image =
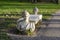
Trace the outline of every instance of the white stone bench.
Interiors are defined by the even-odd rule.
[[[30,23],[32,21],[33,23],[34,21],[36,25],[38,23],[38,21],[42,21],[42,15],[30,15],[29,19]]]

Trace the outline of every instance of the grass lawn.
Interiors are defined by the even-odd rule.
[[[6,8],[4,9],[9,8],[15,8],[26,9],[26,8],[29,9],[36,7],[35,6],[41,9],[59,9],[60,8],[60,4],[56,4],[48,3],[34,3],[36,4],[32,3],[27,3],[15,2],[0,2],[0,6],[1,4],[0,8],[4,8],[2,9]]]
[[[32,8],[37,7],[39,8],[39,12],[40,12],[43,11],[41,12],[48,11],[46,12],[53,11],[54,11],[56,9],[60,9],[60,4],[55,4],[49,3],[51,4],[47,3],[43,4],[44,3],[35,3],[37,4],[30,3],[26,3],[14,2],[0,2],[0,12],[5,12],[3,11],[7,12],[5,11],[9,12],[12,11],[13,12],[17,12],[15,11],[20,12],[24,9],[26,9],[31,12],[32,10]],[[54,10],[52,10],[53,8]]]
[[[34,7],[38,7],[39,11],[39,14],[51,14],[55,12],[56,10],[60,9],[60,4],[56,4],[48,3],[34,3],[36,4],[32,3],[27,3],[15,2],[0,2],[0,16],[1,15],[0,18],[1,18],[1,16],[2,16],[5,17],[7,16],[3,16],[5,14],[12,14],[10,15],[15,14],[21,14],[22,11],[26,9],[27,10],[32,14],[34,13],[32,12]],[[14,17],[16,16],[14,15],[13,15]],[[2,15],[1,14],[4,14]]]

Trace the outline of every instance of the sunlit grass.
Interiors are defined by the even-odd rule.
[[[19,9],[15,8],[17,9],[0,9],[0,14],[11,14],[12,11],[12,14],[15,14],[16,11],[18,14],[22,14],[20,13],[24,10],[26,10],[30,13],[34,14],[33,11],[33,9]],[[53,13],[58,9],[39,9],[39,14],[42,13]]]

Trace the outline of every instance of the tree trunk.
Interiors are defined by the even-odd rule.
[[[36,4],[37,2],[37,0],[33,0],[35,1]]]
[[[56,4],[58,4],[58,0],[56,0]]]
[[[53,0],[54,3],[58,4],[58,0]]]
[[[32,0],[32,3],[37,3],[37,0]]]
[[[31,0],[33,4],[34,1],[35,0]]]

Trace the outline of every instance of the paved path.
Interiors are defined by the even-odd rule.
[[[53,15],[51,19],[52,20],[45,21],[47,27],[60,27],[60,10],[54,14],[51,15]],[[58,15],[59,15],[59,16],[58,17]]]
[[[39,34],[41,35],[37,35],[42,37],[39,39],[44,40],[60,40],[60,10],[58,11],[54,14],[51,15],[53,15],[51,19],[51,20],[43,22],[45,25],[41,26],[43,27],[47,27],[45,28],[41,28]],[[59,15],[59,16],[58,17],[58,15]]]

